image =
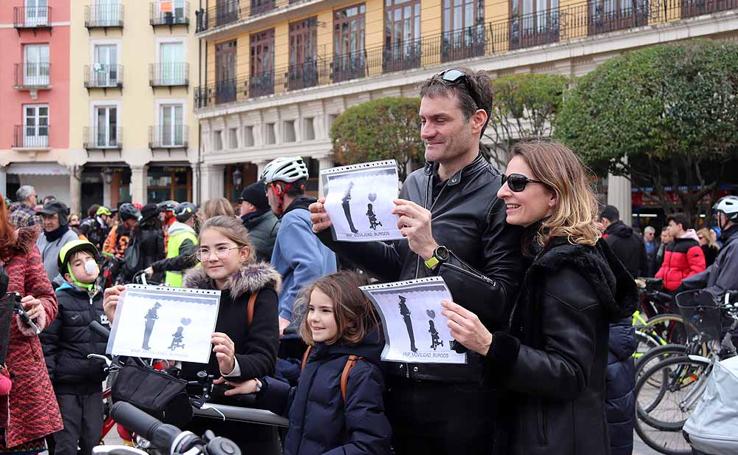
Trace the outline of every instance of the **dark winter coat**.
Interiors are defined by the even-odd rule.
[[[605,231],[603,236],[613,252],[623,264],[633,277],[638,277],[645,276],[648,272],[648,265],[644,242],[641,236],[634,232],[632,228],[624,224],[622,221],[618,220],[610,224]]]
[[[249,379],[273,374],[279,345],[279,334],[277,310],[279,289],[281,284],[281,277],[272,267],[265,263],[254,263],[243,266],[241,270],[230,277],[225,287],[221,291],[220,306],[215,331],[227,334],[235,343],[236,361],[240,370],[240,374],[231,378],[235,381]],[[188,272],[184,279],[185,287],[201,289],[217,289],[213,281],[207,276],[201,267]],[[220,375],[215,353],[211,353],[208,365],[192,363],[183,363],[182,372],[184,377],[194,379],[198,371],[206,370],[211,374]],[[255,303],[252,324],[247,323],[247,305],[250,295],[257,290],[259,294]]]
[[[337,344],[333,345],[317,344],[311,352],[307,364],[301,374],[297,387],[292,387],[281,381],[270,378],[263,378],[263,387],[257,398],[258,404],[279,414],[289,416],[289,426],[284,445],[284,455],[309,455],[316,454],[333,455],[390,454],[391,428],[385,415],[383,399],[384,383],[379,366],[379,358],[383,345],[377,333],[369,335],[360,345]],[[341,394],[340,379],[348,358],[352,354],[362,357],[350,371],[347,384],[345,404]]]
[[[520,294],[512,313],[510,330],[495,333],[488,355],[489,379],[506,390],[500,392],[501,398],[494,449],[495,453],[514,455],[597,455],[609,453],[605,400],[605,376],[608,352],[609,324],[633,313],[637,302],[637,291],[634,281],[602,239],[595,247],[569,244],[565,239],[555,238],[539,253],[526,273]]]
[[[632,324],[632,319],[629,317],[610,325],[609,334],[609,345],[606,390],[606,400],[607,418],[611,451],[611,455],[631,455],[633,448],[633,437],[635,413],[635,368],[632,356],[636,349],[635,330]]]
[[[263,211],[252,213],[241,217],[243,224],[249,232],[251,242],[256,250],[257,259],[261,261],[269,261],[271,258],[280,222],[270,208]]]
[[[672,292],[677,289],[685,278],[703,272],[706,268],[704,255],[700,246],[696,235],[693,230],[689,230],[685,237],[676,239],[667,245],[662,265],[654,277],[663,279],[665,289]]]
[[[709,292],[716,296],[722,296],[725,291],[738,289],[738,225],[734,225],[727,229],[723,230],[721,237],[723,245],[714,263],[702,273],[690,277],[684,280],[683,284],[689,288],[704,288]]]
[[[5,447],[13,447],[49,435],[62,429],[62,422],[56,398],[45,365],[41,344],[36,334],[22,326],[17,316],[11,326],[6,365],[14,383],[9,396],[0,396],[0,426],[5,428]],[[19,229],[17,244],[14,254],[8,258],[0,258],[0,261],[9,277],[8,292],[17,292],[23,296],[31,295],[41,301],[45,312],[35,321],[43,330],[50,325],[57,315],[57,300],[43,266],[39,251],[35,245],[37,231],[32,228]]]
[[[431,212],[433,237],[439,245],[446,246],[453,254],[449,263],[457,268],[466,268],[457,258],[494,282],[491,288],[497,295],[487,303],[491,314],[505,313],[516,293],[522,270],[520,254],[520,229],[506,224],[505,202],[495,196],[501,184],[500,173],[480,155],[472,162],[447,180],[434,200],[434,179],[438,166],[431,163],[407,176],[399,198],[413,201]],[[339,259],[346,259],[384,282],[406,280],[450,273],[451,268],[437,267],[433,270],[428,269],[421,258],[410,250],[407,241],[354,243],[334,241],[328,229],[317,235],[328,246],[339,255]],[[387,363],[387,374],[404,376],[410,379],[452,382],[480,382],[483,375],[483,360],[474,353],[469,353],[467,365],[429,364],[416,364],[411,367],[402,363]],[[494,321],[477,310],[480,320],[492,329],[500,328],[506,321]],[[449,284],[452,296],[461,296],[469,291],[463,286]]]
[[[130,249],[137,249],[137,260],[135,263],[124,262],[123,269],[124,278],[126,282],[130,281],[136,273],[147,268],[165,257],[164,238],[164,234],[161,227],[156,223],[148,223],[139,226],[134,232],[123,259],[129,258]],[[161,271],[155,269],[155,273]],[[156,279],[152,281],[160,281]]]
[[[106,376],[104,370],[105,364],[102,360],[86,358],[88,354],[105,354],[107,341],[88,327],[92,321],[107,323],[103,309],[103,292],[97,292],[92,298],[87,291],[66,283],[57,289],[56,293],[58,302],[59,314],[49,328],[40,335],[48,371],[57,394],[88,394],[101,391],[103,381]]]

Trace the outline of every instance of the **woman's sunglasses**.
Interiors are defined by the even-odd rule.
[[[503,174],[501,177],[501,183],[503,186],[506,182],[511,191],[516,192],[520,192],[524,191],[528,183],[536,183],[545,184],[544,182],[537,180],[531,179],[521,174],[514,174],[507,175]]]

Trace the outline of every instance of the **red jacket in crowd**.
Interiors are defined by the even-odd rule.
[[[667,245],[663,261],[659,270],[656,274],[656,278],[663,279],[665,289],[673,292],[679,287],[684,279],[690,276],[704,271],[706,267],[705,257],[699,243],[698,238],[694,230],[689,229],[683,237],[675,239],[674,241]]]

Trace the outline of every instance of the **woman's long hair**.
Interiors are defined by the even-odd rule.
[[[533,178],[542,181],[557,197],[556,205],[552,209],[552,214],[541,222],[537,235],[538,241],[541,245],[546,245],[552,237],[564,237],[572,244],[595,245],[602,233],[595,224],[597,213],[597,202],[591,185],[588,171],[571,149],[557,142],[520,142],[514,145],[511,151],[511,157],[520,156],[530,168],[533,174]]]
[[[14,227],[10,222],[8,209],[4,197],[0,193],[0,260],[6,260],[18,252],[17,235]]]

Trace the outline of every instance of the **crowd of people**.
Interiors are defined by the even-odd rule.
[[[37,453],[47,445],[56,454],[89,454],[101,435],[103,363],[86,355],[104,353],[105,342],[87,327],[93,321],[110,324],[129,283],[140,277],[170,286],[220,291],[220,305],[208,364],[181,363],[178,375],[193,380],[201,370],[215,376],[227,399],[253,395],[254,405],[288,417],[289,427],[281,445],[285,454],[349,453],[356,454],[630,454],[633,446],[634,333],[629,320],[639,301],[634,277],[657,276],[669,292],[700,286],[716,293],[738,288],[735,233],[738,220],[738,197],[726,196],[715,205],[720,242],[709,229],[695,232],[688,217],[671,214],[658,242],[655,230],[647,226],[642,236],[624,222],[614,206],[599,209],[588,171],[573,151],[558,142],[520,142],[512,148],[504,175],[482,157],[480,140],[489,119],[492,97],[488,76],[465,69],[447,69],[422,84],[419,115],[427,165],[409,174],[393,206],[403,240],[354,243],[335,241],[325,200],[306,195],[307,167],[300,157],[280,157],[267,164],[259,181],[243,189],[237,212],[226,198],[213,199],[199,206],[187,201],[91,207],[82,219],[53,197],[40,203],[33,186],[21,186],[10,209],[0,196],[0,263],[8,290],[18,292],[27,314],[42,331],[40,335],[18,320],[10,326],[8,349],[0,374],[0,453]],[[442,277],[454,298],[441,304],[457,352],[466,353],[466,364],[381,362],[380,355],[386,341],[377,312],[359,287],[372,281],[389,282],[435,276]],[[201,434],[207,427],[239,444],[268,450],[276,443],[271,428],[193,418],[185,427]],[[3,396],[2,379],[14,383]]]

